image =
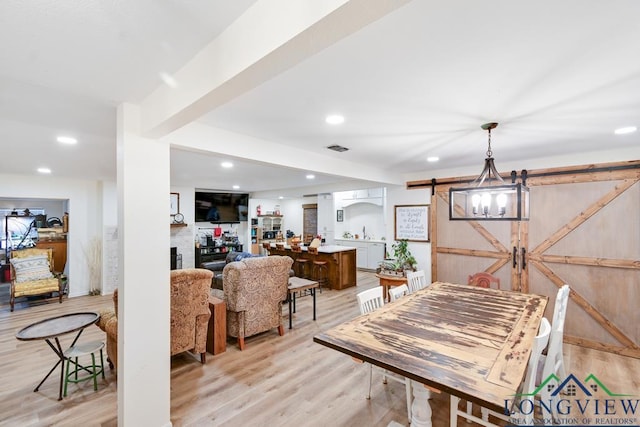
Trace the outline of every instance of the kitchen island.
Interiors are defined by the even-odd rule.
[[[295,260],[295,259],[301,256],[311,261],[318,260],[327,261],[328,277],[328,286],[332,289],[338,290],[353,286],[356,286],[356,248],[352,247],[333,245],[319,246],[317,255],[308,253],[307,248],[303,247],[301,253],[292,252],[290,246],[285,245],[283,249],[278,249],[275,244],[271,244],[270,255],[277,255],[288,256]]]

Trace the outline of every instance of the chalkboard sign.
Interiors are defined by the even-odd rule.
[[[395,240],[401,240],[429,242],[429,205],[395,205]]]

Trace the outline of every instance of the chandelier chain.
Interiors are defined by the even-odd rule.
[[[486,153],[487,157],[492,157],[491,140],[491,128],[489,128],[488,131],[488,148]]]

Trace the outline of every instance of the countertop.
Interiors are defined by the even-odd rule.
[[[384,243],[388,242],[386,240],[374,239],[363,239],[345,238],[339,237],[341,238],[334,238],[335,241],[344,241],[349,242],[360,243],[365,242],[365,243],[369,242],[374,243]]]
[[[325,245],[319,247],[318,250],[319,253],[334,253],[347,251],[357,249],[353,247],[338,245]],[[291,249],[290,245],[286,245],[283,247],[287,250]],[[306,252],[308,247],[303,246],[302,251]],[[275,242],[271,244],[271,248],[276,248]]]

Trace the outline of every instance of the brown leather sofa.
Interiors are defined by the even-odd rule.
[[[201,263],[198,267],[203,268],[209,270],[213,272],[213,277],[211,285],[211,289],[216,289],[223,290],[223,280],[222,273],[224,268],[228,263],[238,261],[245,258],[254,256],[250,253],[244,252],[237,252],[233,251],[228,253],[224,260],[220,260],[210,261]]]
[[[227,310],[227,335],[237,337],[240,350],[244,349],[244,338],[277,327],[280,335],[284,334],[282,311],[282,303],[287,300],[289,273],[294,260],[287,256],[262,257],[246,258],[226,265],[223,271],[224,294]]]
[[[203,364],[206,360],[206,346],[208,323],[210,312],[208,303],[211,281],[213,272],[203,269],[181,269],[171,271],[171,306],[171,356],[186,351],[200,354],[200,359]],[[117,322],[118,292],[116,288],[113,296],[114,308],[105,309],[100,313],[101,317],[97,325],[107,334],[107,354],[110,367],[117,366],[117,348],[118,342],[117,338],[118,326]]]

